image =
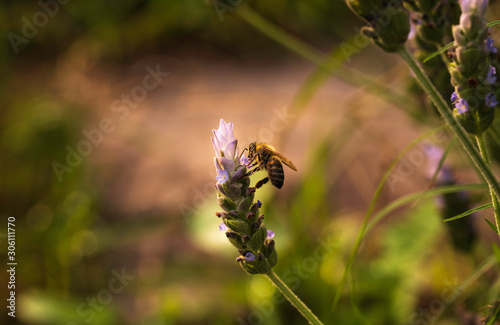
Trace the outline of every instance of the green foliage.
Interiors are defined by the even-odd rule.
[[[103,93],[115,91],[127,70],[146,57],[195,58],[198,73],[218,68],[219,62],[232,62],[231,69],[254,74],[277,73],[279,82],[288,76],[270,66],[278,62],[302,62],[303,79],[297,79],[289,110],[295,117],[281,134],[281,140],[293,139],[302,165],[279,192],[266,185],[255,194],[262,201],[265,226],[255,232],[241,218],[223,220],[232,231],[252,234],[244,244],[242,237],[228,238],[238,249],[262,250],[277,274],[325,324],[457,324],[463,321],[461,310],[492,325],[499,316],[499,247],[490,245],[496,230],[484,184],[474,184],[474,167],[461,155],[460,146],[450,144],[431,181],[416,182],[410,193],[391,192],[384,182],[413,148],[443,124],[421,106],[426,100],[422,92],[403,93],[408,70],[400,69],[379,77],[377,66],[394,67],[394,57],[379,52],[363,38],[362,21],[356,18],[343,2],[322,0],[299,2],[286,0],[241,2],[225,0],[229,9],[220,18],[211,1],[151,0],[93,1],[60,3],[58,13],[16,52],[7,38],[0,46],[2,78],[0,92],[0,217],[16,217],[17,288],[17,320],[26,324],[293,324],[304,324],[300,315],[263,276],[247,276],[235,262],[234,249],[217,227],[222,221],[213,214],[218,210],[212,178],[202,202],[186,212],[168,203],[162,211],[149,207],[128,211],[128,199],[119,189],[137,186],[137,193],[149,185],[132,172],[115,184],[120,166],[102,167],[99,159],[87,158],[58,177],[52,163],[67,164],[69,146],[75,149],[89,120],[106,115],[100,93],[88,93],[88,84],[116,72],[117,78],[103,81]],[[421,46],[418,58],[428,63],[425,68],[448,102],[451,84],[443,60],[448,30],[433,34],[434,26],[426,25],[421,37],[433,42]],[[367,160],[365,143],[381,135],[370,133],[381,123],[387,137],[398,138],[396,127],[381,120],[393,118],[394,110],[378,115],[391,104],[408,117],[396,120],[419,134],[407,149],[376,147]],[[24,22],[42,9],[37,1],[14,1],[0,7],[0,30],[4,36],[11,32],[22,36]],[[182,111],[183,134],[174,136],[187,152],[198,142],[209,147],[209,125],[206,138],[193,138],[192,117],[219,113],[219,107],[171,107],[164,111]],[[391,51],[402,44],[408,32],[406,9],[400,8],[388,34],[367,33],[376,43]],[[130,153],[128,164],[135,165],[137,151],[155,162],[163,153],[149,153],[153,136],[148,131],[168,128],[151,123],[140,126],[141,141],[132,144],[114,143]],[[495,171],[500,160],[500,124],[498,114],[485,135]],[[465,220],[477,230],[478,242],[464,250],[458,247],[454,226]],[[433,187],[442,166],[450,164],[467,183]],[[211,79],[192,83],[203,91],[191,93],[168,85],[161,90],[169,97],[200,96]],[[161,179],[169,195],[195,188],[195,184]],[[433,24],[440,20],[432,1],[415,1]],[[252,201],[220,200],[226,211],[251,209]],[[372,168],[359,178],[351,177],[346,166],[365,163]],[[255,106],[241,132],[259,129],[252,117],[263,113]],[[267,228],[276,233],[276,247],[263,246]],[[112,281],[121,270],[133,278],[123,287]],[[357,88],[351,97],[332,98],[330,92]],[[185,167],[167,162],[164,167],[182,175]],[[239,197],[241,188],[225,188],[229,198]],[[200,149],[202,164],[211,165],[211,158]],[[240,116],[240,96],[230,115]],[[459,204],[463,194],[470,193],[470,204]],[[3,312],[0,323],[11,324],[13,320]],[[443,298],[443,293],[460,292],[451,300]],[[432,303],[443,306],[439,313],[432,313]],[[311,124],[311,134],[301,133],[303,126]],[[437,199],[446,202],[448,210],[438,207]],[[201,171],[191,179],[206,181]],[[500,71],[496,56],[491,56],[491,63]],[[171,144],[161,145],[169,157]],[[171,199],[161,192],[158,201]],[[5,261],[7,249],[2,248],[0,255]],[[415,175],[404,180],[413,185]],[[90,301],[102,301],[93,309]],[[188,167],[199,162],[183,161]],[[255,175],[252,184],[263,176]],[[227,78],[222,69],[220,80]]]

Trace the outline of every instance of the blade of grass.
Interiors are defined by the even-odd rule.
[[[495,231],[497,231],[497,229],[495,225],[496,224],[494,224],[487,219],[484,219],[491,228]]]
[[[487,184],[468,184],[466,185],[451,185],[438,187],[430,190],[426,191],[419,192],[407,195],[396,200],[387,205],[381,210],[373,216],[372,220],[368,223],[365,233],[367,233],[379,222],[386,216],[391,212],[405,205],[410,203],[415,200],[420,198],[423,194],[425,198],[451,193],[462,191],[479,190],[483,190],[487,188]]]
[[[454,42],[451,42],[441,48],[437,51],[431,54],[423,60],[423,63],[425,63],[433,58],[438,56],[442,53],[451,48],[454,44]],[[500,20],[497,20],[495,21],[490,22],[487,24],[489,28],[490,27],[500,24]]]
[[[399,153],[383,176],[374,193],[371,201],[363,220],[360,231],[350,255],[338,288],[337,288],[335,297],[332,306],[332,310],[334,310],[339,300],[344,287],[347,280],[347,276],[351,268],[360,245],[363,239],[367,225],[375,207],[377,201],[390,174],[402,157],[419,142],[433,134],[445,129],[445,125],[429,131],[423,134],[414,140]]]
[[[322,69],[335,76],[354,85],[361,87],[365,87],[370,92],[399,107],[407,107],[410,105],[417,106],[414,102],[405,95],[395,93],[391,88],[356,70],[338,63],[336,59],[332,56],[331,60],[337,65],[335,69],[325,63],[327,56],[323,53],[301,40],[293,36],[265,19],[246,5],[240,5],[236,13],[253,27],[285,47],[291,50],[315,64]]]
[[[493,207],[493,203],[489,203],[469,210],[456,216],[443,220],[443,222],[448,222],[462,218],[467,216],[477,211],[478,211]]]
[[[398,53],[402,59],[406,62],[409,68],[414,74],[422,89],[426,92],[441,116],[443,118],[450,129],[459,140],[464,150],[469,157],[478,174],[483,178],[488,185],[494,206],[495,210],[495,221],[497,225],[497,232],[500,237],[500,219],[498,198],[500,198],[500,184],[488,163],[487,151],[477,147],[472,140],[470,136],[454,116],[448,102],[443,98],[429,78],[419,63],[406,47],[398,48]],[[480,147],[484,146],[484,141],[480,138],[476,136]]]

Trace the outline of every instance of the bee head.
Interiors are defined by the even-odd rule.
[[[254,156],[256,153],[256,143],[254,142],[250,144],[248,149],[249,153],[249,158],[255,157]]]

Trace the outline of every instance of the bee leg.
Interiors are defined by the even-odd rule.
[[[259,167],[254,168],[254,169],[249,171],[246,175],[246,176],[250,176],[261,169],[260,165]]]
[[[269,177],[267,177],[263,179],[256,183],[255,188],[259,188],[265,184],[269,181]]]

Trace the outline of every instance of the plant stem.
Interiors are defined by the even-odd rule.
[[[291,35],[262,17],[248,6],[244,4],[236,9],[236,13],[252,26],[275,41],[313,63],[325,71],[339,78],[356,86],[361,86],[366,87],[367,91],[378,96],[399,107],[405,107],[412,106],[411,111],[416,111],[416,104],[406,96],[394,92],[392,88],[377,80],[356,70],[345,65],[343,61],[335,57],[330,57],[301,40]],[[342,57],[345,57],[344,52]]]
[[[489,186],[492,192],[497,198],[500,197],[500,186],[493,173],[488,163],[483,158],[478,151],[472,140],[462,126],[456,121],[448,104],[442,97],[429,79],[423,69],[417,61],[405,47],[401,47],[398,51],[399,54],[407,64],[424,90],[430,97],[438,111],[452,131],[453,131],[461,143],[464,149],[476,167],[480,174]]]
[[[273,285],[277,287],[280,291],[299,312],[307,319],[310,324],[317,325],[324,325],[312,312],[291,290],[272,270],[269,273],[265,274],[273,284]]]
[[[485,139],[483,135],[477,135],[476,139],[481,155],[486,163],[491,169],[491,162],[488,150]],[[500,237],[500,214],[499,207],[498,196],[496,196],[494,191],[492,187],[490,186],[489,185],[490,194],[493,205],[494,210],[494,214],[497,231]]]

